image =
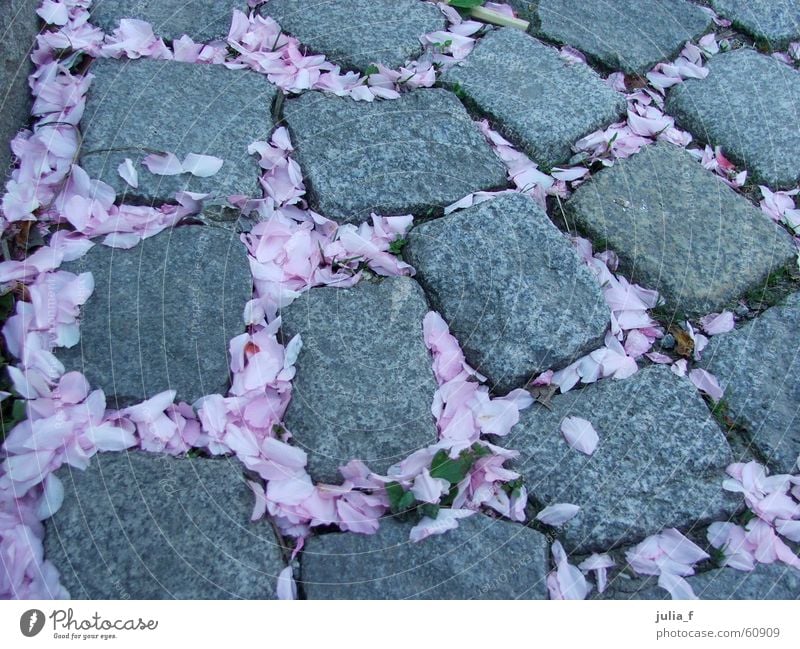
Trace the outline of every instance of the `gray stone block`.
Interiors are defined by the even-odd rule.
[[[503,28],[491,32],[482,38],[467,59],[444,74],[441,79],[445,86],[457,90],[476,111],[488,116],[499,130],[538,163],[547,168],[568,161],[572,154],[572,144],[583,136],[616,120],[627,109],[623,96],[612,89],[588,66],[570,64],[561,58],[557,50],[516,29]]]
[[[297,37],[301,43],[312,50],[326,55],[328,59],[348,69],[364,70],[371,64],[381,63],[391,68],[398,68],[423,53],[420,38],[425,34],[446,28],[446,21],[441,11],[432,4],[410,0],[271,0],[261,7],[262,14],[274,18],[284,31]]]
[[[74,599],[275,599],[277,574],[284,568],[280,544],[268,522],[251,523],[252,495],[244,480],[241,465],[234,459],[188,459],[134,452],[98,453],[84,472],[65,465],[57,473],[66,488],[63,506],[46,524],[45,554],[61,572],[61,581]]]
[[[678,377],[664,366],[645,368],[626,380],[607,379],[552,399],[551,409],[536,405],[521,414],[521,420],[502,444],[522,453],[514,468],[522,473],[530,495],[543,505],[571,503],[582,507],[577,516],[563,530],[564,547],[577,553],[599,551],[634,543],[667,527],[689,528],[696,524],[725,519],[741,506],[741,498],[722,489],[726,466],[733,461],[730,446],[691,382]],[[599,445],[590,457],[569,446],[560,429],[564,417],[578,416],[590,421],[599,435]]]
[[[126,251],[97,245],[80,259],[63,265],[62,269],[77,273],[92,272],[95,283],[94,293],[82,308],[80,318],[81,342],[73,348],[56,350],[57,357],[70,369],[83,371],[92,386],[104,389],[111,408],[136,403],[167,389],[176,389],[178,401],[184,400],[190,403],[207,394],[225,394],[229,381],[228,345],[231,338],[244,331],[243,308],[252,295],[252,282],[245,248],[236,233],[216,227],[184,226],[165,231]]]
[[[93,0],[91,8],[91,22],[109,33],[119,26],[120,19],[130,18],[152,23],[154,34],[167,40],[179,39],[184,33],[198,43],[205,43],[215,40],[224,40],[228,33],[234,8],[247,12],[248,4],[246,0]]]
[[[284,107],[285,119],[291,131],[298,161],[303,171],[312,207],[328,217],[341,222],[361,222],[369,219],[370,212],[388,215],[440,213],[443,207],[474,191],[501,188],[507,185],[506,171],[456,97],[440,88],[407,92],[399,100],[365,103],[314,92],[306,92],[298,98],[286,100]]]
[[[734,26],[746,32],[755,38],[764,40],[774,48],[779,49],[785,48],[791,40],[800,40],[800,5],[794,0],[711,0],[711,5],[720,15],[733,21]]]
[[[341,482],[338,467],[354,459],[363,460],[375,472],[384,474],[389,466],[404,459],[414,451],[436,441],[436,429],[430,410],[436,386],[429,353],[424,345],[422,323],[427,307],[422,291],[412,279],[394,278],[372,283],[363,281],[351,289],[319,288],[310,290],[281,312],[283,337],[287,340],[299,333],[304,343],[297,362],[292,397],[284,420],[296,444],[308,453],[308,471],[315,480],[331,483]]]
[[[3,25],[3,37],[0,43],[0,181],[4,182],[10,171],[12,156],[9,144],[19,131],[28,126],[30,120],[31,96],[27,80],[28,76],[33,70],[29,57],[40,28],[40,22],[36,13],[37,3],[26,0],[6,0],[0,7],[0,25]]]
[[[509,194],[415,227],[410,234],[406,254],[435,309],[441,313],[458,339],[470,363],[489,378],[493,390],[503,392],[522,386],[542,370],[565,365],[599,346],[609,322],[609,311],[596,280],[578,256],[573,246],[531,199],[519,194]]]
[[[644,74],[660,61],[674,59],[687,41],[696,40],[712,26],[712,19],[697,6],[683,0],[604,0],[600,2],[587,2],[583,0],[539,0],[537,9],[533,3],[525,0],[512,0],[511,4],[532,21],[532,33],[547,40],[572,46],[585,53],[608,69],[634,74]]]
[[[634,281],[660,292],[670,307],[690,314],[699,315],[720,310],[765,279],[769,273],[784,267],[797,256],[790,237],[743,197],[727,187],[683,150],[666,142],[647,147],[637,154],[595,174],[590,181],[579,187],[567,204],[567,211],[578,227],[594,239],[603,241],[620,255],[623,272]]]
[[[254,197],[261,196],[258,161],[246,151],[251,142],[267,139],[273,125],[271,114],[276,90],[263,75],[244,70],[230,70],[220,65],[208,65],[156,60],[97,60],[89,69],[95,77],[89,89],[86,110],[81,123],[83,138],[79,162],[92,178],[98,178],[113,187],[121,202],[157,205],[174,201],[175,193],[182,190],[205,193],[222,198],[239,194]],[[211,177],[199,178],[185,173],[173,176],[153,175],[140,163],[149,153],[173,152],[181,160],[190,153],[216,156],[224,161],[221,170]],[[139,174],[139,189],[131,188],[119,175],[118,166],[127,158],[131,159]]]
[[[708,61],[709,76],[702,80],[688,80],[670,89],[666,105],[667,111],[676,117],[678,124],[703,141],[722,147],[724,154],[750,171],[750,180],[768,184],[774,189],[795,185],[800,175],[800,162],[793,153],[800,148],[800,131],[797,127],[800,102],[800,72],[768,56],[744,48],[714,56]]]
[[[301,560],[301,582],[308,599],[547,599],[545,580],[548,569],[548,546],[546,536],[524,526],[476,514],[460,521],[457,529],[413,543],[408,539],[412,523],[401,523],[391,518],[384,519],[377,535],[329,534],[312,538],[306,543]]]
[[[800,348],[797,337],[797,324],[800,320],[800,292],[790,295],[782,304],[769,309],[736,331],[714,337],[702,357],[702,365],[715,375],[723,388],[729,416],[747,429],[752,443],[776,470],[782,473],[797,472],[800,452]]]

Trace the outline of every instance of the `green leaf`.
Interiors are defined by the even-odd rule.
[[[13,419],[17,422],[21,421],[25,419],[27,414],[26,409],[26,401],[22,399],[18,399],[13,403],[12,410],[12,415]]]
[[[514,480],[508,481],[502,485],[502,489],[511,497],[515,497],[520,495],[523,484],[523,480],[521,477]]]
[[[391,254],[396,255],[400,255],[403,249],[407,244],[407,240],[403,238],[397,238],[391,242],[388,250]]]
[[[475,7],[479,6],[483,4],[483,0],[450,0],[449,4],[454,7],[464,9],[471,9]]]
[[[369,65],[364,71],[364,76],[368,76],[379,73],[379,70],[377,66],[373,65]]]
[[[14,295],[10,292],[0,296],[0,321],[4,321],[11,315],[14,305]]]
[[[471,449],[476,459],[488,456],[492,454],[491,450],[487,447],[479,444],[475,444]]]
[[[450,459],[446,451],[441,450],[436,453],[433,459],[430,472],[431,477],[447,480],[452,486],[464,479],[475,460],[474,454],[464,450],[457,459]]]
[[[400,484],[396,482],[391,482],[386,485],[385,489],[390,502],[390,507],[393,512],[399,511],[399,504],[405,492]]]
[[[419,507],[419,511],[421,515],[426,516],[432,519],[436,519],[439,513],[440,509],[440,505],[436,504],[426,503]]]
[[[410,491],[404,493],[400,500],[398,504],[398,510],[402,512],[412,508],[416,501],[414,494]]]
[[[416,502],[414,494],[410,491],[406,492],[398,482],[392,482],[387,484],[385,488],[390,502],[390,507],[393,514],[400,514],[412,508]]]

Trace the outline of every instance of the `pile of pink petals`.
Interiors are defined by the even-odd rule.
[[[794,197],[800,193],[800,189],[796,188],[791,190],[774,192],[764,186],[759,186],[762,195],[762,199],[760,205],[763,212],[776,222],[785,225],[797,237],[800,233],[800,210],[796,207]],[[799,243],[796,237],[795,242]]]
[[[576,566],[570,563],[563,547],[559,541],[555,541],[551,547],[551,552],[555,569],[548,574],[546,581],[551,600],[582,600],[587,598],[593,587],[586,577],[590,573],[594,573],[595,582],[599,593],[603,593],[607,586],[607,571],[615,565],[614,560],[607,554],[593,554]]]
[[[697,599],[690,585],[684,578],[693,575],[695,564],[710,558],[709,555],[675,529],[671,528],[649,537],[627,552],[626,557],[629,565],[637,574],[658,576],[658,584],[670,593],[673,599]]]
[[[785,539],[800,544],[800,476],[784,474],[768,475],[766,468],[754,461],[729,465],[727,471],[730,477],[724,483],[724,489],[742,494],[750,512],[755,516],[742,526],[731,522],[716,522],[709,527],[707,537],[712,546],[722,551],[724,556],[723,565],[743,571],[751,571],[760,563],[769,564],[779,561],[800,571],[800,560],[795,551],[786,544]]]
[[[698,599],[685,577],[693,575],[697,564],[710,558],[708,554],[673,527],[648,537],[624,554],[628,565],[635,574],[658,576],[658,585],[668,591],[673,599]],[[558,541],[551,547],[555,568],[546,578],[551,599],[585,599],[593,588],[584,575],[594,571],[598,593],[603,593],[607,586],[607,571],[616,564],[608,554],[593,554],[576,566],[569,563],[566,553]]]
[[[255,142],[250,149],[261,163],[263,197],[228,197],[231,203],[257,214],[260,222],[243,238],[254,280],[254,294],[243,314],[248,331],[230,341],[232,384],[228,396],[210,395],[193,404],[175,403],[175,391],[167,391],[120,411],[107,410],[104,392],[91,389],[83,375],[66,371],[51,351],[56,346],[74,346],[79,340],[78,311],[94,290],[91,274],[75,275],[58,269],[62,262],[77,259],[94,245],[89,238],[101,237],[104,245],[128,247],[202,210],[203,195],[181,193],[176,204],[156,209],[116,205],[114,191],[75,165],[80,121],[91,76],[78,76],[69,70],[81,52],[96,57],[147,57],[248,68],[263,74],[288,93],[312,88],[367,101],[398,96],[399,90],[434,85],[436,71],[468,55],[482,24],[464,20],[451,7],[441,6],[450,23],[447,32],[424,36],[425,55],[397,71],[381,67],[365,77],[342,72],[322,57],[308,55],[270,19],[235,11],[226,43],[195,44],[186,36],[167,45],[141,20],[125,20],[108,36],[89,23],[90,0],[43,0],[39,13],[52,27],[40,35],[32,58],[37,67],[31,78],[36,126],[20,134],[11,145],[19,161],[3,199],[4,231],[11,222],[34,221],[49,243],[24,260],[0,262],[0,284],[22,285],[29,298],[20,301],[2,331],[9,351],[18,361],[9,369],[15,391],[27,400],[27,419],[9,432],[0,466],[0,555],[6,571],[0,574],[0,597],[47,598],[68,596],[42,550],[43,521],[59,508],[64,490],[53,472],[64,464],[83,470],[96,452],[135,449],[178,455],[199,447],[214,455],[233,454],[262,479],[250,483],[255,497],[253,520],[270,515],[284,534],[296,538],[295,555],[314,526],[334,524],[346,531],[373,534],[389,507],[385,484],[396,480],[423,502],[439,503],[445,488],[429,471],[436,451],[445,450],[453,457],[476,444],[486,449],[457,488],[455,501],[434,519],[424,517],[411,533],[413,542],[458,526],[458,520],[485,507],[513,520],[524,521],[525,487],[509,492],[502,487],[520,476],[503,465],[517,453],[488,443],[486,435],[506,436],[533,399],[521,389],[492,399],[482,377],[466,364],[459,345],[439,315],[429,312],[423,324],[438,386],[432,407],[440,439],[379,476],[357,459],[340,468],[342,485],[314,484],[306,471],[306,453],[291,445],[291,433],[281,426],[302,341],[298,336],[285,346],[277,338],[279,311],[311,286],[353,286],[366,268],[385,276],[414,273],[388,250],[411,227],[411,216],[372,217],[370,224],[340,226],[307,208],[301,174],[286,129],[277,129],[269,142]],[[546,372],[537,382],[555,382],[564,392],[577,382],[630,375],[661,333],[647,313],[658,296],[617,276],[614,253],[592,253],[590,244],[576,239],[580,253],[601,281],[613,316],[605,347],[560,373]],[[632,101],[627,122],[595,145],[597,160],[621,157],[658,137],[684,144],[689,141],[659,114],[659,93],[641,90]],[[513,184],[543,204],[547,194],[562,196],[589,174],[585,166],[561,169],[548,176],[483,123],[484,132],[507,167]],[[559,544],[552,546],[557,569],[547,580],[552,596],[584,597],[589,592],[583,573],[594,572],[601,593],[612,561],[605,555],[593,555],[577,568],[570,566]],[[694,50],[689,49],[675,67],[680,75],[700,74]],[[286,599],[297,595],[289,567],[278,577],[278,594]],[[792,539],[794,517],[770,522]],[[454,210],[493,196],[481,192],[456,203]],[[684,567],[665,579],[677,589],[683,586],[674,577],[689,574]],[[768,203],[786,220],[785,198]]]

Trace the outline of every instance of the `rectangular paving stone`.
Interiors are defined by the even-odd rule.
[[[599,2],[588,2],[584,0],[511,0],[510,4],[531,22],[531,33],[550,41],[570,45],[582,51],[607,69],[620,70],[633,74],[644,74],[660,61],[673,59],[683,47],[686,41],[694,40],[703,35],[712,25],[712,19],[698,7],[684,0],[603,0]]]
[[[548,544],[545,535],[521,525],[476,514],[459,521],[459,527],[416,543],[408,540],[413,523],[389,518],[382,520],[377,535],[335,533],[313,537],[306,542],[301,558],[300,582],[308,599],[390,600],[395,599],[547,599],[546,579],[548,569]]]
[[[529,494],[544,506],[562,502],[580,505],[581,509],[563,530],[564,547],[576,553],[600,551],[637,542],[667,527],[689,528],[695,524],[726,519],[740,508],[741,498],[722,489],[726,466],[732,462],[732,453],[725,438],[692,383],[661,366],[650,366],[623,380],[606,379],[552,399],[550,409],[537,405],[522,413],[520,422],[503,441],[504,446],[521,452],[513,467],[523,475]],[[568,445],[559,427],[566,416],[576,416],[590,421],[600,437],[598,447],[590,457]]]
[[[245,483],[240,462],[230,459],[178,458],[135,451],[96,454],[84,472],[65,465],[56,473],[64,485],[64,503],[54,517],[46,521],[45,554],[61,572],[61,582],[75,599],[275,599],[277,578],[284,565],[280,544],[268,522],[251,523],[252,493]]]
[[[599,172],[577,190],[567,204],[567,212],[577,227],[619,254],[623,272],[636,282],[660,292],[670,308],[693,315],[701,315],[720,310],[750,289],[758,286],[768,275],[792,262],[796,254],[789,236],[743,197],[729,188],[682,149],[667,143],[659,143],[645,148],[635,155]]]
[[[624,96],[612,90],[589,66],[569,64],[559,56],[558,51],[516,29],[502,28],[491,32],[482,38],[464,62],[452,68],[442,76],[442,84],[455,90],[474,108],[491,119],[499,130],[545,169],[566,161],[572,156],[571,145],[583,136],[614,121],[626,110]]]
[[[800,130],[797,125],[800,114],[800,72],[770,57],[745,48],[713,56],[708,62],[709,74],[704,80],[688,80],[670,89],[666,104],[667,112],[676,117],[678,124],[705,142],[723,147],[724,154],[750,171],[750,179],[770,185],[773,189],[794,186],[800,175],[800,160],[794,153],[800,149]]]
[[[442,208],[474,191],[507,187],[506,170],[456,97],[443,89],[426,89],[409,92],[396,100],[366,103],[310,91],[285,102],[284,115],[291,132],[297,159],[303,171],[311,205],[327,217],[342,222],[360,222],[368,220],[371,212],[388,215],[441,213]]]
[[[508,194],[413,228],[408,236],[407,259],[417,271],[416,278],[422,284],[433,306],[445,319],[464,350],[469,363],[489,378],[491,388],[497,392],[506,392],[524,384],[543,370],[564,365],[599,346],[609,322],[609,309],[602,296],[599,284],[578,256],[573,246],[531,199],[520,194]]]
[[[152,24],[155,35],[168,40],[175,40],[185,34],[189,36],[197,43],[205,43],[215,40],[223,40],[228,35],[234,8],[247,13],[248,9],[247,0],[93,0],[91,7],[91,22],[109,34],[119,26],[120,19],[129,18],[141,20]]]
[[[236,233],[211,226],[183,226],[152,236],[128,251],[97,245],[78,260],[63,265],[62,269],[75,273],[92,272],[96,288],[80,312],[80,342],[75,347],[56,349],[56,354],[68,369],[82,371],[92,386],[104,389],[110,409],[136,403],[169,389],[177,390],[177,400],[190,403],[207,394],[226,394],[230,375],[228,347],[230,339],[244,331],[242,316],[245,304],[252,296],[252,281],[245,248]]]
[[[363,460],[374,472],[384,475],[390,466],[401,461],[419,449],[435,443],[437,435],[431,409],[436,386],[429,353],[424,344],[422,322],[428,309],[422,291],[413,279],[393,278],[372,283],[365,281],[350,289],[316,288],[305,293],[282,312],[281,334],[286,341],[300,333],[303,345],[297,361],[292,396],[284,421],[296,444],[308,453],[308,473],[317,481],[339,484],[342,478],[337,469],[353,459]]]
[[[101,180],[113,187],[121,201],[131,203],[161,204],[174,201],[175,192],[184,190],[211,194],[223,198],[239,194],[256,197],[262,195],[258,180],[260,172],[256,158],[248,154],[247,147],[256,140],[266,140],[273,126],[272,105],[277,91],[263,75],[243,70],[230,70],[220,65],[214,65],[140,59],[135,61],[98,60],[89,68],[94,77],[89,90],[86,108],[81,124],[83,139],[79,162],[90,176]],[[190,153],[215,156],[225,161],[217,174],[202,179],[185,173],[173,176],[153,175],[141,162],[149,153],[175,153],[181,161]],[[127,158],[131,159],[139,175],[138,190],[131,187],[119,176],[118,167]]]
[[[783,49],[793,40],[800,40],[800,4],[795,0],[710,0],[711,5],[718,14],[733,21],[733,25],[757,39],[763,40],[776,49]]]
[[[35,45],[40,26],[39,18],[36,13],[37,4],[26,0],[7,0],[0,5],[0,22],[3,26],[3,38],[0,44],[0,110],[0,180],[5,186],[5,180],[12,162],[12,156],[9,143],[20,130],[27,127],[31,117],[31,95],[27,80],[33,69],[30,59],[30,53]]]
[[[364,70],[371,64],[381,63],[391,68],[397,68],[418,57],[422,52],[421,35],[446,29],[446,21],[441,11],[434,4],[411,0],[271,0],[260,7],[261,13],[275,19],[284,31],[295,36],[306,46],[312,50],[326,55],[328,59],[346,68]]]
[[[729,416],[736,422],[746,428],[753,444],[775,470],[781,473],[797,473],[800,469],[797,464],[800,454],[800,346],[797,335],[797,325],[800,320],[800,293],[795,293],[778,305],[768,309],[752,321],[733,332],[713,337],[709,346],[702,354],[702,365],[716,376],[723,390]]]

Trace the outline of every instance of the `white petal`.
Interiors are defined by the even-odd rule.
[[[555,526],[560,526],[572,519],[579,512],[580,506],[564,503],[559,503],[545,507],[542,511],[537,514],[536,519],[548,525]]]
[[[198,177],[209,177],[215,175],[221,168],[224,161],[217,157],[213,156],[190,153],[184,158],[183,165],[184,171]]]
[[[591,423],[587,420],[580,417],[573,416],[569,416],[564,418],[561,424],[561,431],[569,445],[579,451],[588,455],[592,455],[596,449],[599,442],[599,437]]]
[[[142,163],[152,174],[169,176],[180,174],[184,172],[183,166],[177,157],[172,153],[166,153],[161,155],[157,154],[150,154],[143,159]]]
[[[128,185],[134,188],[138,188],[138,173],[134,166],[132,161],[130,158],[126,158],[124,162],[119,165],[118,169],[118,173]]]

